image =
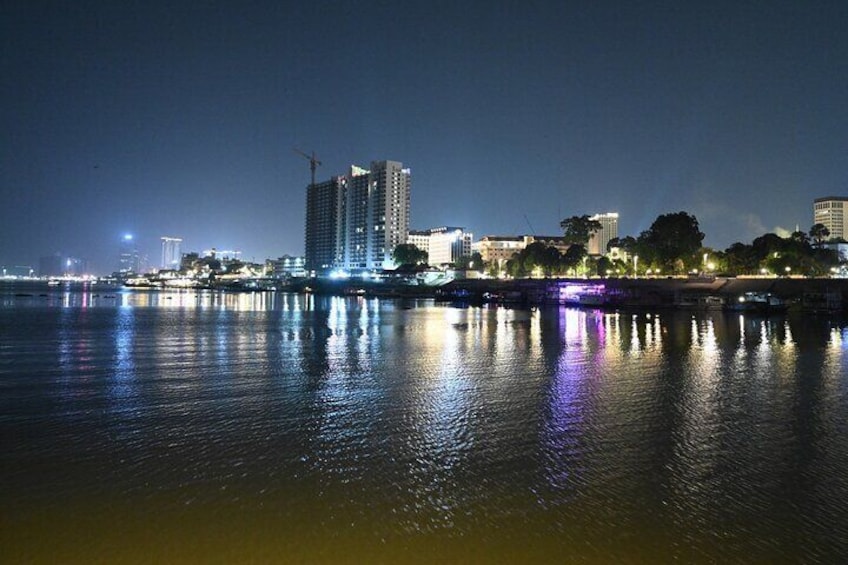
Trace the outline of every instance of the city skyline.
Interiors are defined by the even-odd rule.
[[[96,271],[109,272],[121,233],[132,233],[148,246],[141,252],[155,259],[162,234],[179,234],[187,250],[217,243],[256,259],[303,254],[305,188],[310,182],[309,165],[292,148],[317,153],[319,180],[375,157],[404,161],[415,175],[409,226],[461,225],[476,234],[559,233],[558,222],[567,216],[615,210],[621,214],[620,235],[638,235],[661,213],[685,210],[699,218],[708,245],[719,249],[779,229],[810,228],[813,198],[847,193],[848,180],[843,149],[848,143],[848,78],[843,62],[848,56],[848,7],[841,3],[760,5],[732,3],[706,6],[620,5],[513,7],[501,3],[409,4],[399,11],[371,2],[359,6],[256,4],[251,9],[150,3],[141,8],[97,3],[83,7],[50,2],[4,6],[1,68],[6,80],[0,93],[0,117],[5,128],[0,183],[5,202],[0,213],[0,264],[32,264],[56,251],[88,259]],[[364,34],[359,23],[367,21],[376,32]]]

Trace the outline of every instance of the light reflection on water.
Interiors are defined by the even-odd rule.
[[[0,368],[4,521],[0,543],[16,561],[146,560],[228,561],[299,560],[552,560],[832,562],[846,553],[848,482],[848,340],[845,325],[825,318],[769,318],[722,314],[602,312],[571,309],[450,308],[429,303],[259,293],[119,292],[114,295],[66,292],[0,303]]]

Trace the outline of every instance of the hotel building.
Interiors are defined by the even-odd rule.
[[[607,255],[607,245],[609,241],[618,237],[618,224],[619,214],[615,212],[608,212],[610,213],[597,214],[590,217],[590,220],[598,221],[602,226],[600,230],[591,234],[587,247],[587,251],[589,255]]]
[[[813,215],[813,220],[814,224],[823,224],[828,230],[830,234],[828,238],[835,238],[848,239],[848,197],[829,196],[829,197],[818,198],[814,200]]]
[[[460,258],[471,256],[472,249],[473,234],[460,227],[448,227],[444,226],[422,231],[410,231],[406,243],[414,245],[428,254],[428,265],[437,266],[456,264]]]

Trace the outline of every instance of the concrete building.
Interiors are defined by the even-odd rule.
[[[544,236],[523,235],[519,236],[485,236],[471,246],[473,251],[479,252],[484,262],[496,265],[501,269],[514,254],[519,252],[534,242],[541,242],[548,246],[554,247],[561,253],[565,253],[571,245],[562,236]]]
[[[848,239],[848,197],[829,196],[829,197],[818,198],[814,200],[813,215],[813,224],[824,224],[830,233],[829,238],[833,238]]]
[[[307,204],[305,256],[307,270],[320,275],[334,269],[343,269],[350,272],[376,270],[393,267],[392,252],[395,246],[406,242],[409,228],[411,173],[398,161],[374,161],[369,170],[352,166],[348,175],[341,176],[307,187]]]
[[[409,230],[406,243],[414,246],[428,254],[429,258],[430,240],[431,234],[429,230]]]
[[[440,266],[452,264],[456,264],[460,258],[471,256],[472,250],[473,234],[460,227],[454,227],[442,226],[423,231],[410,231],[406,243],[414,245],[428,254],[428,264],[432,266]]]
[[[182,239],[178,238],[163,236],[161,239],[161,245],[162,249],[160,267],[163,269],[179,269],[181,257],[181,245]]]
[[[292,277],[298,278],[306,276],[304,256],[294,256],[284,255],[274,260],[269,259],[266,263],[266,270],[271,277],[282,279]]]
[[[607,245],[609,241],[618,237],[618,224],[619,214],[615,212],[607,212],[609,213],[597,214],[590,217],[590,220],[599,221],[602,227],[598,232],[594,232],[590,237],[587,247],[587,251],[589,255],[607,255]]]
[[[306,268],[311,271],[320,272],[327,271],[340,262],[343,244],[344,189],[347,181],[344,177],[336,177],[328,181],[309,186],[307,190],[307,203],[305,233],[305,256]]]

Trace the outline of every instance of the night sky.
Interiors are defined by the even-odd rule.
[[[160,235],[183,237],[183,250],[240,249],[247,260],[303,253],[305,196],[310,164],[292,150],[315,151],[321,160],[319,181],[382,158],[399,160],[412,169],[412,229],[449,225],[467,226],[478,237],[488,234],[559,233],[558,220],[569,215],[620,211],[620,235],[637,235],[661,213],[687,210],[699,218],[708,245],[721,249],[777,229],[810,229],[813,197],[848,194],[848,2],[458,2],[48,2],[6,0],[0,4],[0,265],[37,264],[39,257],[58,251],[87,258],[98,273],[114,270],[121,235],[133,232],[154,265],[158,264]]]

